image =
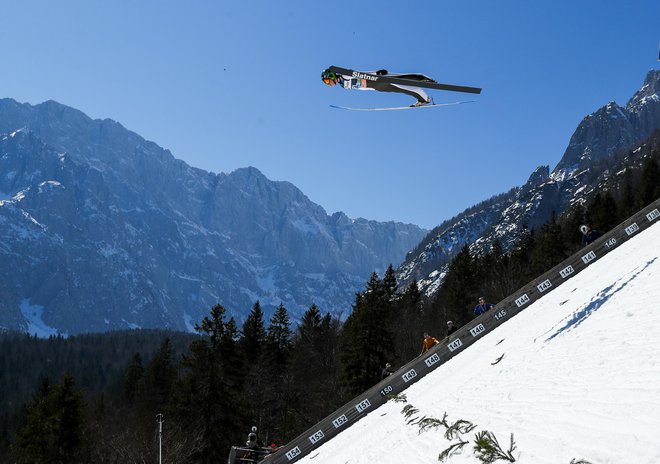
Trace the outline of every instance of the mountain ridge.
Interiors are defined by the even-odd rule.
[[[463,246],[468,245],[473,253],[480,254],[486,252],[495,240],[499,240],[506,251],[513,246],[522,227],[535,228],[548,221],[552,212],[560,214],[575,202],[583,202],[598,184],[598,179],[592,180],[594,168],[603,176],[608,175],[607,168],[601,163],[614,157],[619,153],[635,149],[652,135],[660,126],[660,71],[651,70],[647,74],[643,84],[629,100],[624,108],[614,102],[610,102],[584,118],[573,133],[563,156],[555,168],[551,172],[548,166],[539,166],[530,176],[526,183],[482,202],[466,210],[429,233],[415,250],[407,255],[406,260],[396,271],[398,281],[404,286],[416,280],[423,294],[431,298],[441,284],[449,262]]]
[[[296,317],[313,304],[335,313],[349,308],[356,293],[374,270],[383,272],[389,263],[398,264],[426,231],[411,224],[351,219],[339,211],[330,216],[290,182],[268,180],[256,167],[245,167],[228,174],[214,174],[190,166],[156,144],[140,137],[112,120],[93,120],[79,111],[52,101],[33,106],[2,98],[0,108],[0,184],[0,235],[11,258],[0,264],[0,275],[8,284],[7,298],[0,305],[0,326],[25,330],[32,324],[71,333],[140,327],[191,330],[212,305],[221,303],[240,320],[258,299],[267,312],[282,304]],[[25,311],[44,318],[31,320]]]

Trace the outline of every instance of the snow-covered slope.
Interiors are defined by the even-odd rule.
[[[660,225],[657,223],[604,257],[439,368],[429,374],[405,391],[406,402],[419,410],[418,415],[442,419],[445,412],[449,423],[462,419],[476,424],[478,428],[460,437],[469,443],[445,462],[463,464],[479,462],[472,449],[475,432],[486,430],[495,434],[503,448],[508,447],[511,433],[517,446],[513,455],[519,463],[547,464],[570,463],[572,459],[583,459],[592,464],[660,463],[660,312],[657,307],[660,296]],[[401,412],[405,404],[390,401],[297,462],[308,464],[438,463],[438,455],[459,439],[445,440],[443,427],[420,433],[419,426],[409,425]]]

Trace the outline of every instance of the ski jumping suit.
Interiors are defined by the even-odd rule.
[[[422,103],[426,103],[430,101],[429,97],[422,88],[397,84],[385,83],[378,81],[373,81],[365,79],[354,78],[348,75],[339,75],[339,83],[346,89],[373,90],[387,92],[403,93],[412,96]],[[423,81],[432,79],[420,74],[392,74],[391,76],[395,76],[400,78]],[[368,72],[374,74],[374,72]]]

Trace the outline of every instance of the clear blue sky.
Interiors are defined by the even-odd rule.
[[[51,99],[79,109],[94,118],[110,118],[166,148],[191,165],[216,173],[253,165],[271,179],[290,181],[330,214],[340,210],[352,217],[409,222],[430,228],[479,201],[523,183],[538,165],[558,163],[574,130],[583,117],[613,99],[623,105],[641,85],[647,71],[656,68],[660,30],[660,1],[531,1],[321,2],[309,0],[178,1],[11,0],[3,2],[0,20],[0,96],[35,104]],[[332,89],[322,84],[319,73],[330,64],[364,70],[386,68],[394,72],[422,72],[444,83],[484,87],[477,103],[453,107],[393,112],[352,112],[330,109],[329,104],[366,107],[408,105],[412,99],[402,95]],[[473,99],[470,94],[430,91],[437,103]]]

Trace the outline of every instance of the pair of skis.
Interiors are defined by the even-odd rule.
[[[364,108],[356,108],[340,106],[332,105],[328,105],[332,108],[347,110],[358,111],[381,111],[404,110],[410,110],[436,107],[457,105],[461,104],[474,102],[474,99],[469,101],[464,101],[448,103],[431,103],[423,105],[415,106],[391,107]]]
[[[403,74],[400,75],[392,74],[368,73],[356,71],[350,69],[332,66],[328,69],[340,75],[392,84],[396,84],[409,86],[467,93],[480,94],[482,89],[480,88],[439,83],[423,75]],[[329,105],[334,108],[357,111],[379,111],[402,110],[428,108],[443,106],[450,106],[473,102],[475,100],[457,102],[436,104],[432,103],[416,106],[395,107],[383,108],[355,108],[332,105]]]

